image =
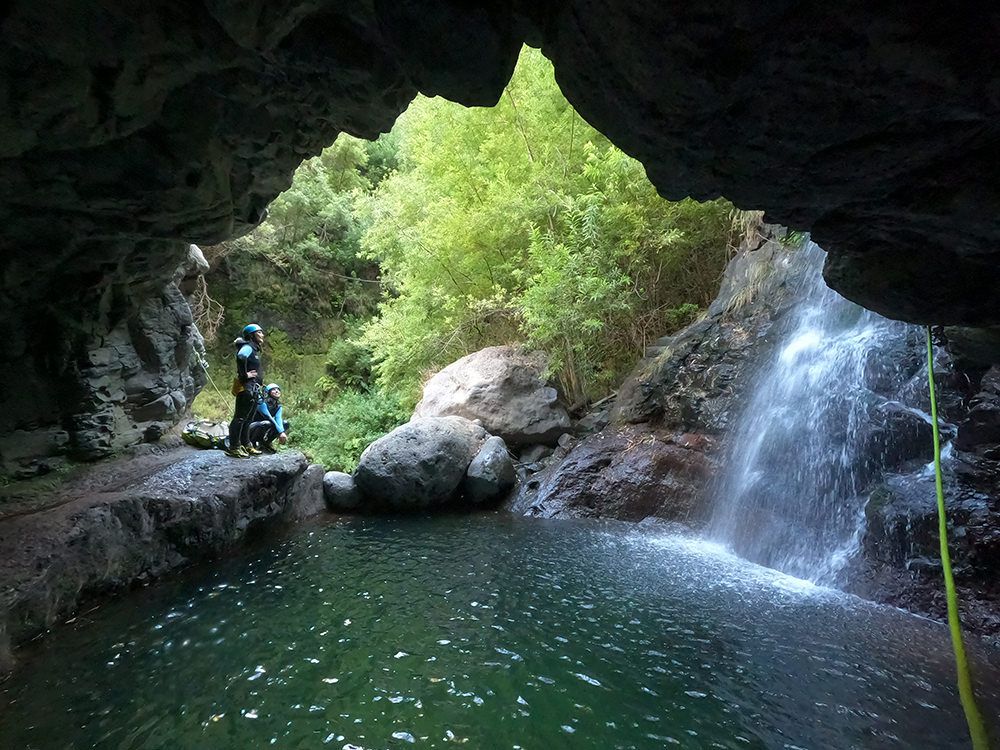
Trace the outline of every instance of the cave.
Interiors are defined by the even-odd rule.
[[[474,106],[496,103],[524,43],[538,47],[553,62],[561,89],[581,115],[644,165],[664,197],[727,198],[743,209],[764,209],[768,220],[806,231],[830,253],[824,274],[831,287],[872,310],[906,321],[986,329],[1000,322],[1000,190],[992,167],[1000,160],[1000,85],[992,67],[1000,10],[966,12],[936,1],[910,5],[906,13],[860,1],[831,6],[722,0],[706,4],[577,0],[457,2],[283,0],[151,2],[64,0],[40,5],[19,0],[0,10],[3,76],[0,92],[0,214],[4,270],[2,309],[11,379],[31,397],[11,400],[0,419],[0,454],[7,469],[44,470],[47,456],[101,457],[128,443],[155,439],[179,419],[204,380],[197,365],[199,338],[182,296],[200,262],[191,243],[213,243],[248,232],[265,217],[268,203],[287,186],[297,165],[331,143],[340,132],[371,139],[386,130],[418,92]]]

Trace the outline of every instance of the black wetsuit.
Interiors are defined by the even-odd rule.
[[[239,338],[234,343],[237,347],[236,357],[237,377],[243,389],[236,395],[235,413],[229,429],[229,444],[231,451],[250,444],[249,431],[259,400],[261,383],[263,379],[263,374],[260,359],[260,348],[256,343]],[[252,378],[248,377],[247,373],[254,370],[258,373]]]

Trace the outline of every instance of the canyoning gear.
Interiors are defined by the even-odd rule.
[[[250,458],[250,455],[242,445],[239,448],[227,450],[225,451],[226,455],[234,458],[243,459]]]
[[[245,388],[236,394],[236,400],[233,419],[230,423],[229,432],[229,442],[231,446],[245,446],[250,444],[249,428],[254,418],[258,403],[257,393],[259,389]]]
[[[258,406],[264,396],[262,386],[264,375],[261,359],[261,346],[258,334],[264,331],[259,325],[252,323],[244,327],[242,337],[236,339],[233,343],[236,348],[236,376],[233,383],[232,391],[236,398],[233,419],[230,424],[229,435],[230,446],[251,447],[249,429]]]
[[[280,388],[277,384],[271,383],[265,389],[266,397],[257,404],[257,420],[250,425],[250,444],[261,447],[270,452],[274,452],[272,444],[274,439],[286,434],[290,428],[290,423],[284,420],[283,407],[278,396],[272,392],[276,391],[280,394]]]
[[[221,449],[226,450],[228,447],[227,438],[221,433],[223,425],[205,420],[188,423],[181,435],[184,442],[194,447],[204,449]]]
[[[269,396],[261,400],[257,405],[257,412],[267,420],[273,424],[277,433],[286,432],[287,428],[283,420],[283,407],[278,399]],[[268,392],[273,389],[268,388]]]
[[[280,439],[281,435],[287,435],[291,428],[291,424],[288,420],[284,422],[284,430],[280,432],[276,430],[273,422],[264,420],[254,421],[250,426],[250,438],[251,444],[265,451],[272,453],[276,452],[273,443],[275,439]]]
[[[238,338],[233,342],[236,349],[236,376],[233,382],[232,392],[236,399],[234,414],[229,433],[230,445],[237,446],[250,444],[248,430],[261,395],[260,383],[263,378],[263,371],[260,356],[260,347],[255,341]]]
[[[242,331],[241,336],[245,339],[250,339],[254,333],[258,332],[258,331],[262,332],[263,328],[257,324],[252,323],[245,326]]]
[[[263,371],[260,356],[261,348],[256,342],[242,338],[237,338],[233,343],[236,348],[236,376],[240,383],[244,385],[251,380],[259,384],[263,379]]]

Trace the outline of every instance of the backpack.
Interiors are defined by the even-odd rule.
[[[228,449],[228,427],[222,424],[204,420],[194,422],[189,422],[181,434],[181,438],[188,444],[198,449]]]

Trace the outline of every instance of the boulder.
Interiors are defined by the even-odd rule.
[[[325,473],[323,477],[323,493],[328,507],[333,510],[351,510],[357,508],[361,503],[361,497],[353,476],[343,472],[331,471]]]
[[[290,490],[290,517],[294,520],[299,520],[317,515],[325,510],[324,495],[324,466],[317,464],[310,464],[294,481]]]
[[[447,503],[455,498],[468,468],[489,436],[485,429],[461,416],[416,418],[369,445],[361,455],[354,477],[357,487],[366,503],[404,509],[424,508]]]
[[[496,435],[486,440],[481,449],[469,466],[462,484],[462,491],[465,499],[475,504],[483,504],[498,500],[505,495],[514,487],[516,480],[514,466],[503,439]]]
[[[597,517],[639,521],[651,516],[665,520],[696,524],[701,498],[715,467],[713,456],[716,442],[710,436],[667,432],[644,425],[626,425],[590,436],[575,446],[564,446],[555,455],[566,454],[540,472],[526,478],[511,506],[513,513],[545,517]]]
[[[487,348],[466,356],[446,367],[430,379],[424,387],[422,399],[414,411],[413,419],[453,415],[480,422],[487,431],[502,438],[508,445],[553,444],[570,426],[570,419],[565,409],[559,404],[557,391],[546,383],[544,376],[547,363],[545,355],[539,352],[527,353],[511,345]]]

